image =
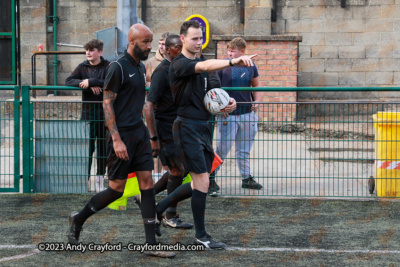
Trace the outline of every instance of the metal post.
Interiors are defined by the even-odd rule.
[[[17,8],[17,25],[16,29],[17,31],[16,33],[18,38],[16,40],[17,48],[18,46],[17,53],[17,69],[18,67],[17,76],[17,84],[20,85],[21,85],[21,45],[20,38],[21,40],[20,27],[21,23],[20,22],[20,0],[18,0],[16,10]]]
[[[12,51],[12,79],[14,84],[16,84],[16,72],[17,74],[16,67],[16,34],[15,15],[15,0],[12,0],[11,2],[12,12],[11,10],[12,24]]]
[[[53,0],[53,22],[54,40],[54,51],[57,51],[57,26],[58,22],[57,11],[57,0]],[[55,54],[53,63],[54,65],[54,85],[57,86],[57,74],[58,62],[59,64],[57,54],[56,56]],[[54,91],[54,95],[57,96],[57,91]]]
[[[22,130],[23,154],[23,193],[30,193],[34,190],[31,191],[31,187],[30,182],[31,174],[30,165],[31,161],[30,156],[31,151],[30,150],[31,146],[30,145],[30,128],[31,122],[30,105],[29,86],[22,86],[22,113],[23,111],[22,118],[22,123],[23,127]]]
[[[19,86],[14,86],[14,140],[14,186],[17,192],[19,192],[20,169],[20,111]]]
[[[30,193],[34,193],[34,176],[33,178],[34,170],[34,154],[33,156],[34,150],[33,131],[33,105],[29,98],[28,97],[29,117],[29,166],[29,191]],[[30,86],[29,88],[28,94],[30,97]]]
[[[127,48],[128,42],[128,33],[130,28],[133,24],[137,23],[137,0],[117,0],[117,19],[118,35],[117,33],[118,46],[117,50],[119,54],[123,53]]]

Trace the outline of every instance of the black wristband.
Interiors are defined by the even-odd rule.
[[[157,141],[158,140],[158,136],[154,136],[149,139],[152,141]]]
[[[230,66],[234,66],[232,63],[232,59],[229,59],[229,64]]]

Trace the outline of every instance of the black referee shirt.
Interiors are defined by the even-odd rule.
[[[151,79],[151,83],[147,100],[155,104],[155,111],[154,109],[155,119],[168,122],[173,122],[177,116],[177,107],[174,102],[170,86],[169,79],[169,72],[170,62],[168,59],[164,59],[157,67],[153,73]]]
[[[190,59],[185,56],[182,53],[171,62],[169,73],[171,90],[176,104],[178,108],[177,115],[184,118],[200,120],[207,120],[210,118],[210,114],[206,109],[204,103],[204,97],[207,91],[211,89],[210,79],[207,72],[201,73],[195,73],[195,65],[202,60],[198,58]]]
[[[125,128],[134,126],[142,121],[142,111],[145,99],[145,87],[146,83],[145,68],[144,64],[141,62],[137,63],[125,50],[125,53],[115,61],[111,62],[107,69],[104,85],[104,90],[110,90],[115,93],[117,93],[117,97],[113,106],[115,114],[117,128]]]

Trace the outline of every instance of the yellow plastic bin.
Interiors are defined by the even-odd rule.
[[[400,197],[400,112],[378,112],[377,114],[373,115],[375,131],[375,176],[376,194],[380,197]]]

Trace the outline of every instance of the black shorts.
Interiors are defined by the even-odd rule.
[[[127,179],[129,173],[132,173],[136,171],[152,171],[154,168],[154,164],[152,156],[152,150],[150,142],[150,138],[148,130],[144,123],[141,122],[131,128],[118,129],[121,139],[127,148],[129,159],[128,161],[124,161],[116,156],[113,146],[113,142],[110,134],[108,130],[106,132],[107,148],[106,146],[107,156],[108,175],[110,180],[121,179]]]
[[[179,117],[175,121],[173,127],[173,133],[175,142],[179,150],[182,149],[184,158],[183,160],[186,171],[198,174],[203,173],[211,173],[212,164],[214,159],[214,152],[212,145],[211,124],[207,121],[191,120]]]
[[[173,122],[158,121],[157,119],[156,123],[157,133],[159,139],[160,145],[159,157],[163,166],[168,166],[170,170],[173,168],[183,171],[183,165],[181,159],[183,158],[178,154],[182,151],[179,151],[173,139],[172,126],[173,128]]]

